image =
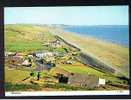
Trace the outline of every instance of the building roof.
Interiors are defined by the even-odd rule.
[[[84,87],[93,88],[98,85],[99,81],[99,78],[97,76],[93,75],[87,75],[75,73],[76,74],[72,74],[69,76],[68,83],[69,84],[74,85],[78,85]]]

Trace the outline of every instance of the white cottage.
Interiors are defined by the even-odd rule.
[[[107,84],[106,83],[106,80],[102,78],[99,78],[98,85],[98,86],[103,85]]]
[[[13,56],[17,53],[15,52],[5,52],[5,57],[12,56]]]
[[[56,55],[58,55],[58,53],[52,52],[39,52],[35,53],[35,56],[39,58],[48,57],[52,57]]]
[[[29,66],[30,64],[31,63],[27,60],[26,60],[21,64],[24,66]]]
[[[39,52],[35,53],[35,56],[39,58],[43,58],[44,57],[44,53],[42,52]]]

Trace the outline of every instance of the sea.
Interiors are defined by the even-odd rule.
[[[98,25],[94,26],[66,26],[64,29],[65,31],[72,32],[74,33],[85,37],[85,36],[89,37],[88,36],[103,40],[109,42],[110,42],[121,45],[127,47],[129,47],[129,29],[128,25]]]

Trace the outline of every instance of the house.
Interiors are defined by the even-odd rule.
[[[75,73],[74,75],[73,73],[69,76],[68,80],[68,84],[78,86],[90,88],[94,88],[98,85],[99,81],[99,78],[94,75],[87,75]]]
[[[57,40],[54,41],[52,41],[47,43],[41,44],[44,46],[57,48],[61,47],[62,45],[61,41]]]
[[[31,63],[27,60],[24,60],[22,63],[23,66],[31,67]]]
[[[49,70],[51,66],[47,64],[42,64],[44,65],[37,65],[35,69],[35,71],[38,71]]]
[[[39,58],[43,58],[44,57],[44,53],[42,52],[37,52],[33,54],[35,55],[34,56],[38,57]]]
[[[35,71],[50,70],[51,68],[52,67],[55,65],[52,63],[41,63],[37,61],[36,63],[36,67]]]
[[[98,86],[105,85],[106,84],[106,80],[102,78],[99,78],[99,81]]]
[[[69,60],[67,61],[65,61],[64,64],[73,64],[73,61]]]
[[[10,65],[14,65],[14,68],[16,66],[20,66],[22,63],[23,61],[24,60],[19,57],[15,56],[11,57],[10,56],[9,61]]]
[[[54,53],[52,52],[45,52],[44,54],[45,58],[46,56],[50,56],[50,57],[54,56]]]
[[[54,52],[47,52],[49,51],[45,52],[44,51],[42,52],[38,52],[34,53],[34,57],[35,56],[39,58],[48,57],[52,57],[58,55],[58,53]]]
[[[57,40],[53,41],[47,44],[52,47],[57,48],[61,47],[62,45],[61,41]]]
[[[47,62],[55,62],[55,57],[47,57],[49,56],[45,57],[44,61],[45,60]]]
[[[29,54],[28,56],[29,58],[33,58],[33,55]]]
[[[16,52],[5,52],[5,57],[14,56],[16,55]]]
[[[78,86],[92,89],[96,87],[101,85],[105,85],[105,79],[102,79],[96,76],[91,74],[87,75],[78,73],[69,73],[71,74],[67,73],[65,74],[58,74],[58,78],[60,83],[64,83],[74,86]]]
[[[18,52],[17,51],[16,56],[26,56],[27,54],[26,53]]]

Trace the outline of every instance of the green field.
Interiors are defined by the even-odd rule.
[[[25,41],[17,40],[17,41],[13,43],[11,42],[7,43],[7,48],[6,49],[13,52],[17,51],[22,52],[28,51],[41,50],[43,49],[42,44],[41,46],[40,42],[34,41]]]
[[[43,48],[42,43],[44,43],[48,41],[52,41],[54,38],[54,36],[48,32],[48,28],[42,28],[36,25],[23,25],[19,24],[17,25],[13,24],[15,25],[5,25],[5,50],[8,51],[24,52],[29,51],[42,50]]]
[[[73,65],[61,65],[61,69],[62,68],[67,71],[72,73],[76,73],[87,74],[93,74],[98,76],[102,76],[105,74],[92,68],[88,66],[78,65],[79,66]]]
[[[13,69],[8,69],[10,68],[5,67],[5,82],[17,83],[21,83],[23,79],[24,79],[30,76],[30,71],[25,71]]]
[[[87,75],[92,74],[98,77],[106,79],[107,82],[110,81],[113,83],[123,83],[123,80],[121,80],[117,78],[116,77],[116,76],[109,74],[101,72],[92,68],[91,67],[80,64],[81,65],[59,65],[58,67],[52,68],[50,72],[54,74],[59,72],[64,73],[65,73],[65,71],[72,73],[76,73],[87,74]],[[63,72],[61,71],[64,70]]]

